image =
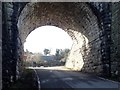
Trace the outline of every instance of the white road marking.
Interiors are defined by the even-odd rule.
[[[33,69],[37,77],[38,86],[38,90],[42,89],[41,88],[40,84],[40,80],[36,70],[34,69]]]

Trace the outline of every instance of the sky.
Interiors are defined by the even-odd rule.
[[[30,33],[26,39],[26,42],[24,44],[24,51],[26,51],[26,49],[31,52],[35,53],[39,52],[43,53],[43,50],[46,48],[51,50],[51,53],[55,53],[55,50],[58,49],[63,49],[67,48],[71,49],[72,43],[73,43],[71,37],[66,33],[68,32],[66,32],[60,28],[53,26],[44,26],[40,27],[34,30]]]

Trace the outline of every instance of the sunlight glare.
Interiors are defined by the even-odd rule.
[[[54,53],[56,49],[64,49],[66,48],[71,49],[72,43],[73,43],[71,37],[66,33],[68,32],[66,32],[60,28],[53,26],[43,26],[41,27],[40,27],[31,32],[26,39],[26,42],[24,44],[24,51],[28,50],[29,51],[35,53],[35,52],[39,52],[43,53],[43,51],[45,48],[49,49]]]

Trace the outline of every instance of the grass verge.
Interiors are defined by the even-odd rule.
[[[35,79],[35,74],[33,70],[29,69],[24,69],[20,79],[19,79],[11,86],[10,90],[38,90],[36,78]]]

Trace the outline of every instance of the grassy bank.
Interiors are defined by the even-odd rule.
[[[29,69],[24,69],[22,74],[21,78],[16,81],[12,86],[10,89],[11,90],[39,90],[37,88],[37,84],[34,71]]]

